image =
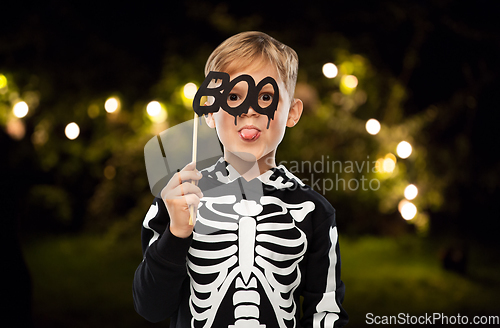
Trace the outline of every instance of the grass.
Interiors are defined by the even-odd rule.
[[[347,238],[341,236],[342,278],[346,285],[346,293],[344,305],[350,316],[350,327],[365,327],[365,317],[368,312],[377,315],[396,315],[403,312],[412,315],[439,313],[447,315],[500,315],[500,266],[496,250],[482,248],[475,246],[471,249],[469,270],[466,276],[443,270],[439,264],[439,243],[413,237],[407,237],[398,239],[375,237]],[[167,327],[167,322],[152,324],[143,319],[134,311],[131,291],[134,272],[142,258],[139,237],[113,241],[108,238],[85,235],[75,236],[61,236],[25,243],[24,254],[32,275],[34,290],[33,298],[36,327],[124,327]]]
[[[442,269],[439,253],[439,242],[409,237],[398,239],[366,237],[357,239],[341,239],[342,269],[342,278],[346,285],[346,294],[344,306],[350,315],[350,326],[366,326],[365,319],[368,312],[380,316],[396,315],[403,313],[415,316],[437,313],[441,313],[448,316],[465,315],[500,315],[500,266],[495,255],[496,251],[484,249],[476,245],[470,251],[469,256],[470,260],[467,274],[463,275]]]
[[[111,241],[107,238],[85,235],[70,237],[66,236],[47,239],[31,243],[25,247],[25,258],[32,275],[34,289],[33,302],[36,327],[52,327],[57,328],[76,327],[166,327],[166,323],[151,324],[147,322],[134,311],[132,296],[132,283],[135,270],[142,259],[140,244],[140,237],[125,241]]]

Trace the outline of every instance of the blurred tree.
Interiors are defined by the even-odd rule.
[[[201,83],[205,60],[220,41],[242,30],[262,30],[296,49],[301,60],[296,96],[305,100],[306,108],[299,126],[289,130],[278,152],[278,161],[297,162],[295,173],[321,192],[336,206],[344,229],[354,233],[401,233],[413,227],[424,233],[431,226],[431,231],[453,231],[458,234],[469,234],[470,218],[474,217],[477,236],[485,236],[498,227],[499,208],[495,199],[499,192],[498,160],[492,158],[488,144],[498,141],[491,104],[496,101],[493,82],[498,84],[498,35],[488,19],[478,19],[469,12],[491,17],[490,6],[469,8],[453,2],[386,1],[374,3],[356,2],[303,6],[295,11],[296,15],[282,15],[282,5],[267,2],[264,10],[235,3],[213,3],[199,0],[157,7],[105,4],[96,8],[62,1],[49,8],[40,4],[23,10],[0,34],[0,72],[7,82],[0,90],[0,124],[17,146],[9,148],[7,169],[26,178],[21,194],[23,227],[36,231],[109,229],[118,235],[136,230],[151,200],[143,159],[143,145],[156,133],[191,118],[190,102],[182,93],[187,82]],[[417,209],[417,216],[409,221],[402,220],[397,204],[404,198],[404,188],[411,182],[420,190],[413,202]],[[164,118],[147,115],[146,106],[155,99],[162,105]],[[406,160],[397,156],[396,147],[403,140],[410,142],[413,151]],[[13,107],[18,101],[25,101],[30,109],[24,118],[13,117]],[[78,123],[80,134],[71,141],[63,133],[69,122]],[[365,124],[372,117],[381,123],[381,131],[373,136],[366,131]],[[322,65],[333,62],[339,70],[335,78],[327,78],[322,73]],[[116,112],[106,112],[104,103],[111,96],[120,101]]]

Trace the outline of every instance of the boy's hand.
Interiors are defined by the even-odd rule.
[[[186,238],[190,236],[193,230],[194,225],[189,225],[189,206],[193,205],[196,212],[200,199],[203,195],[199,187],[190,182],[200,180],[202,176],[195,168],[195,163],[189,163],[180,171],[175,174],[161,192],[161,196],[165,204],[171,220],[170,223],[170,230],[173,235],[182,238]]]

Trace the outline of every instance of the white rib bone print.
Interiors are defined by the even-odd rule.
[[[266,297],[273,308],[280,327],[295,327],[295,319],[296,305],[293,299],[293,293],[300,283],[301,275],[298,265],[302,259],[307,248],[306,235],[294,224],[303,220],[308,213],[314,210],[314,202],[308,201],[298,204],[288,204],[273,196],[261,196],[259,202],[243,199],[237,202],[235,195],[216,197],[204,197],[200,203],[192,246],[189,251],[188,262],[188,272],[191,277],[190,309],[193,316],[192,327],[198,326],[211,327],[220,305],[226,296],[228,289],[234,284],[235,292],[231,295],[234,308],[234,324],[228,328],[262,328],[266,326],[259,322],[259,306],[262,301],[261,297]],[[258,292],[258,283],[262,287],[265,296]]]

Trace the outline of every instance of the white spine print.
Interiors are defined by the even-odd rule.
[[[229,328],[252,327],[263,328],[266,326],[260,324],[258,320],[259,316],[260,294],[256,291],[249,288],[257,288],[257,283],[254,277],[250,282],[250,277],[253,271],[254,263],[255,235],[256,237],[256,222],[254,218],[247,216],[243,216],[239,221],[238,237],[239,259],[239,266],[243,280],[239,276],[236,281],[236,286],[239,290],[233,295],[233,304],[235,307],[234,315],[236,320],[234,324],[229,326]],[[252,202],[243,200],[233,207],[238,214],[243,215],[250,215],[253,213],[259,214],[263,207],[257,204],[252,210],[251,205],[256,205]]]
[[[191,278],[191,294],[189,303],[193,319],[192,325],[203,323],[203,327],[212,327],[217,312],[229,288],[234,284],[235,291],[232,297],[235,321],[227,328],[262,328],[267,327],[259,321],[259,307],[262,302],[262,298],[266,296],[274,311],[280,328],[295,327],[295,319],[296,305],[293,299],[293,291],[298,287],[301,277],[298,265],[302,259],[307,248],[307,242],[305,234],[295,226],[295,222],[299,222],[314,209],[314,203],[309,201],[299,204],[288,204],[275,197],[269,196],[261,197],[259,203],[244,199],[238,202],[234,196],[204,197],[197,216],[197,223],[216,232],[211,234],[194,233],[194,239],[188,255],[188,272]],[[278,205],[278,211],[260,215],[266,205]],[[275,217],[286,216],[278,222],[265,222],[267,218]],[[201,208],[212,213],[216,219],[205,218]],[[221,207],[233,204],[231,213],[222,212]],[[211,259],[213,264],[207,265],[206,259]],[[260,294],[257,288],[259,284],[262,288]]]

